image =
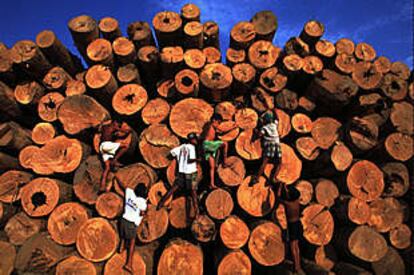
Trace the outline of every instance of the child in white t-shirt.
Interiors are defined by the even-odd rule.
[[[196,191],[197,193],[197,161],[198,161],[196,152],[197,138],[196,133],[190,133],[187,137],[187,142],[171,150],[170,153],[171,157],[175,158],[177,162],[178,168],[178,172],[176,176],[176,183],[159,202],[157,207],[158,211],[164,204],[170,196],[180,188],[184,188],[191,191],[191,195],[196,217],[198,214],[198,201]]]
[[[121,243],[119,251],[121,253],[125,248],[125,243],[129,242],[127,257],[127,262],[123,268],[132,273],[132,263],[134,251],[136,234],[137,234],[137,229],[140,224],[147,209],[147,189],[144,183],[140,183],[133,189],[127,187],[125,191],[125,199],[124,212],[120,221],[120,232]]]

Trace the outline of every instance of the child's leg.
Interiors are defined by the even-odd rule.
[[[223,163],[226,164],[228,155],[228,144],[227,142],[223,142],[221,146],[220,147],[223,153]]]
[[[99,190],[102,192],[105,191],[106,187],[106,182],[110,169],[110,160],[106,160],[105,162],[104,160],[104,166],[105,164],[104,170],[102,174],[100,188]]]
[[[281,164],[281,159],[279,157],[275,157],[274,162],[273,160],[274,166],[270,175],[270,180],[272,181],[276,181],[275,176],[277,176],[279,172],[281,167],[280,162]]]
[[[211,155],[210,155],[208,160],[210,169],[210,187],[213,188],[217,188],[215,184],[215,160],[213,156]]]
[[[116,166],[120,166],[119,159],[121,157],[128,151],[128,146],[126,146],[122,144],[121,144],[112,162],[112,164]]]
[[[127,253],[127,261],[124,267],[125,269],[131,273],[133,272],[132,267],[133,256],[135,247],[135,238],[131,238],[133,239],[129,240],[129,245]]]
[[[157,210],[161,209],[165,203],[168,199],[170,197],[179,189],[179,184],[176,183],[166,194],[162,197],[157,206]]]
[[[120,244],[118,251],[118,253],[122,253],[125,249],[125,239],[122,238]]]

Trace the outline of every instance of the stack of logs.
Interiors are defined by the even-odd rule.
[[[200,22],[200,9],[193,4],[186,4],[180,12],[164,11],[155,15],[152,24],[154,35],[149,23],[140,21],[130,23],[124,37],[116,19],[107,17],[98,21],[86,15],[75,17],[67,23],[74,42],[88,68],[84,68],[79,58],[68,50],[51,30],[38,33],[36,41],[22,40],[10,48],[0,43],[0,218],[0,273],[69,274],[122,274],[126,255],[115,252],[119,243],[117,220],[122,212],[124,189],[142,182],[149,188],[149,211],[137,233],[138,242],[133,264],[134,274],[271,274],[289,267],[289,249],[283,241],[287,224],[284,209],[275,196],[269,177],[272,165],[268,166],[257,184],[249,186],[250,178],[258,169],[262,152],[260,141],[253,138],[253,129],[260,126],[260,116],[270,108],[277,107],[282,154],[281,170],[276,176],[279,181],[295,185],[301,192],[303,236],[301,246],[307,274],[346,274],[410,274],[411,229],[408,223],[410,183],[413,179],[413,73],[405,64],[377,55],[373,47],[363,42],[356,44],[346,37],[334,42],[323,39],[324,25],[316,21],[308,21],[299,35],[288,40],[283,48],[271,44],[277,29],[277,17],[270,11],[257,12],[251,20],[237,23],[230,32],[230,46],[225,53],[220,52],[219,27],[215,21]],[[189,132],[200,133],[215,111],[224,118],[218,129],[219,138],[230,144],[229,168],[218,165],[218,189],[209,190],[205,163],[199,166],[199,193],[202,215],[196,220],[187,220],[185,193],[177,193],[159,212],[154,207],[174,182],[176,163],[167,158],[168,151],[180,144]],[[133,130],[128,138],[129,152],[120,160],[126,165],[109,175],[110,192],[99,194],[98,189],[103,165],[97,153],[100,137],[93,132],[101,122],[119,117]]]

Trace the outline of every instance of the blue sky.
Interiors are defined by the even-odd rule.
[[[228,47],[230,29],[237,22],[243,20],[249,20],[256,11],[267,9],[271,10],[278,16],[279,26],[274,42],[281,47],[289,37],[299,34],[305,22],[310,19],[316,19],[325,24],[326,30],[324,37],[334,42],[341,37],[347,37],[357,42],[365,41],[373,45],[379,55],[385,55],[393,61],[403,61],[413,68],[413,29],[412,20],[413,9],[411,0],[326,0],[322,1],[316,0],[237,0],[216,0],[202,1],[194,0],[190,2],[198,4],[202,12],[201,21],[214,20],[219,23],[222,50]],[[76,53],[66,24],[72,17],[82,14],[89,14],[97,20],[108,15],[119,20],[124,36],[129,22],[140,20],[151,22],[154,15],[158,12],[164,10],[171,10],[179,12],[180,6],[191,1],[174,0],[165,1],[146,0],[134,1],[129,0],[109,1],[105,0],[97,1],[81,1],[77,0],[63,1],[50,0],[38,1],[9,0],[2,3],[2,9],[0,13],[0,40],[10,47],[17,41],[23,39],[35,39],[37,33],[46,29],[53,30],[69,49]]]

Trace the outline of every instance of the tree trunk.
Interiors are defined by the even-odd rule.
[[[108,40],[112,42],[123,35],[120,29],[118,21],[114,18],[110,17],[105,17],[100,20],[98,25],[100,33],[102,34],[103,38]]]
[[[149,243],[154,241],[164,236],[167,231],[169,223],[169,219],[167,211],[164,208],[157,211],[155,205],[149,205],[148,208],[147,213],[138,228],[137,235],[139,240],[143,243]]]
[[[247,242],[249,238],[250,231],[245,222],[237,216],[232,215],[227,217],[225,221],[221,224],[220,229],[220,237],[223,243],[227,248],[232,249],[238,249],[244,246]]]
[[[178,13],[170,11],[164,11],[156,14],[153,19],[152,23],[155,30],[156,35],[158,43],[160,49],[167,46],[172,46],[180,43],[182,35],[182,30],[183,26],[181,17]]]
[[[277,18],[275,14],[271,11],[267,10],[263,11],[261,11],[256,13],[251,19],[250,21],[254,26],[256,34],[256,40],[266,40],[272,42],[278,26]]]
[[[115,111],[119,114],[129,116],[133,116],[143,108],[147,102],[148,96],[146,89],[140,85],[136,84],[126,84],[118,89],[115,93],[112,98],[112,106]]]
[[[214,190],[208,194],[205,203],[207,212],[209,216],[217,220],[222,220],[228,217],[231,213],[234,205],[233,200],[230,194],[230,193],[223,189],[219,188]]]

